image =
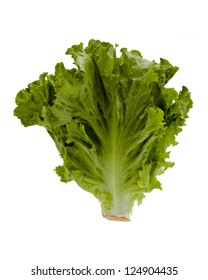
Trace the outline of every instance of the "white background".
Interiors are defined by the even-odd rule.
[[[208,152],[208,100],[207,85],[208,75],[207,10],[206,1],[128,0],[83,1],[50,0],[23,1],[7,0],[0,3],[0,155],[0,278],[4,280],[19,279],[23,280],[38,279],[70,279],[70,277],[53,276],[31,276],[31,269],[38,265],[41,269],[50,267],[63,268],[73,267],[81,268],[88,265],[94,268],[113,268],[123,270],[118,276],[83,277],[83,279],[150,279],[207,280],[208,242],[208,202],[207,164]],[[112,222],[104,219],[101,215],[99,202],[90,194],[83,191],[75,183],[63,184],[53,170],[61,161],[54,144],[44,129],[39,127],[24,128],[18,119],[13,117],[14,101],[17,92],[36,79],[42,71],[53,72],[55,64],[59,61],[63,61],[65,65],[71,67],[69,56],[65,56],[65,51],[72,45],[82,42],[86,43],[92,38],[117,43],[122,47],[140,50],[145,58],[158,61],[161,56],[167,59],[173,64],[181,68],[169,85],[179,90],[183,84],[191,90],[194,106],[183,132],[178,138],[180,144],[173,149],[171,156],[176,165],[162,176],[163,191],[154,191],[148,195],[141,206],[135,206],[130,223]],[[179,276],[124,276],[125,266],[179,266]],[[75,275],[73,279],[82,279]]]

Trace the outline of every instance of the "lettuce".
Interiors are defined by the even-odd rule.
[[[74,45],[65,52],[72,56],[76,67],[69,70],[65,68],[63,63],[57,63],[54,74],[43,73],[37,80],[29,84],[27,88],[20,91],[15,98],[17,106],[14,111],[14,115],[18,117],[24,126],[40,125],[44,127],[54,141],[63,161],[63,165],[56,167],[56,172],[64,182],[76,181],[81,188],[91,193],[100,201],[103,216],[111,220],[118,220],[125,221],[129,220],[135,201],[140,205],[146,194],[154,189],[161,189],[161,183],[156,178],[168,168],[173,166],[172,162],[168,161],[169,156],[168,147],[177,144],[176,137],[184,125],[192,104],[190,93],[184,85],[179,93],[173,88],[164,87],[177,71],[178,67],[172,65],[164,58],[158,63],[144,59],[139,51],[134,50],[129,51],[125,48],[120,49],[120,56],[117,55],[117,46],[97,40],[90,40],[88,45],[85,49],[82,43]]]

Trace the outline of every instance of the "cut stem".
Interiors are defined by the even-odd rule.
[[[113,215],[109,213],[107,213],[103,216],[107,219],[113,221],[119,221],[126,222],[130,222],[130,218],[126,216],[119,216]]]

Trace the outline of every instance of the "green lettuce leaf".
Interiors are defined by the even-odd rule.
[[[135,201],[140,204],[147,193],[156,188],[161,190],[161,185],[157,177],[168,168],[173,166],[172,162],[168,161],[169,156],[168,147],[177,144],[176,137],[185,124],[189,110],[193,106],[189,90],[183,86],[181,91],[177,92],[174,88],[165,87],[167,83],[174,75],[178,71],[178,67],[172,66],[167,60],[163,59],[158,63],[144,59],[139,51],[128,51],[125,47],[120,50],[120,57],[116,56],[117,47],[109,43],[96,40],[90,40],[88,45],[85,49],[82,43],[69,48],[66,53],[72,56],[76,68],[66,69],[63,63],[57,63],[54,74],[43,73],[38,80],[31,83],[17,94],[16,99],[17,106],[14,111],[14,115],[18,117],[24,126],[39,125],[45,127],[54,141],[63,161],[63,165],[56,168],[57,173],[63,182],[69,182],[74,179],[80,187],[94,195],[100,201],[103,216],[112,220],[129,220]]]

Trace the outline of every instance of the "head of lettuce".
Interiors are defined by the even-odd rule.
[[[120,49],[120,56],[116,55],[116,46],[109,43],[96,40],[90,40],[88,45],[85,49],[82,43],[73,46],[67,50],[66,54],[70,54],[74,60],[75,68],[65,69],[63,62],[56,65],[54,74],[42,73],[39,79],[29,84],[27,88],[20,91],[15,98],[17,106],[14,111],[14,115],[18,117],[24,126],[40,125],[45,128],[53,140],[63,160],[63,165],[56,167],[56,172],[64,183],[74,179],[81,188],[91,193],[100,201],[103,216],[111,220],[128,221],[135,201],[140,204],[147,193],[156,188],[161,190],[161,185],[157,178],[161,174],[174,164],[167,160],[169,157],[168,146],[177,144],[176,137],[184,125],[192,104],[190,93],[187,88],[183,86],[180,92],[165,86],[179,68],[171,65],[165,58],[158,63],[144,59],[139,51],[134,50],[129,51],[125,48]]]

